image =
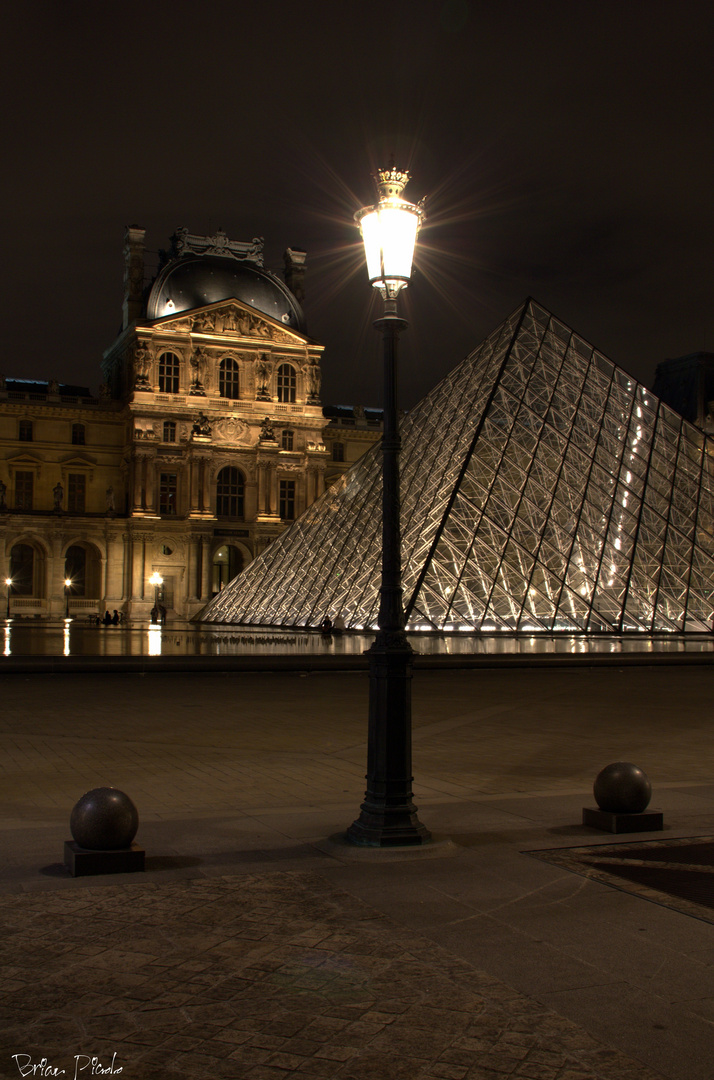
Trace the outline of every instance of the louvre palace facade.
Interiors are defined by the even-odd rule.
[[[405,612],[409,630],[463,633],[678,633],[711,631],[714,612],[714,442],[533,299],[528,299],[416,406],[401,423],[401,523]],[[343,618],[347,629],[375,628],[379,602],[381,534],[381,465],[379,447],[373,447],[232,583],[213,599],[201,619],[212,623],[317,628],[325,615]]]
[[[2,530],[2,579],[11,578],[9,602],[13,616],[34,616],[89,615],[115,609],[128,618],[146,618],[154,604],[153,574],[162,577],[161,600],[170,613],[189,618],[323,493],[328,455],[323,439],[324,420],[320,397],[322,347],[307,336],[302,307],[305,252],[287,249],[284,279],[263,268],[263,241],[235,242],[220,231],[213,237],[194,236],[184,229],[175,234],[153,280],[145,285],[143,228],[125,230],[123,328],[102,361],[103,384],[96,399],[85,389],[56,381],[41,383],[0,376],[0,526]]]

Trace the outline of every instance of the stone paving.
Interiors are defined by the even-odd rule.
[[[230,1080],[284,1080],[288,1075],[352,1080],[656,1080],[656,1074],[599,1043],[566,1020],[427,940],[404,929],[315,873],[291,872],[185,880],[159,885],[144,882],[0,897],[4,973],[0,1003],[2,1019],[0,1062],[3,1076],[38,1075],[121,1075],[123,1080],[210,1078]]]
[[[348,853],[328,840],[355,817],[364,790],[366,681],[361,675],[19,675],[0,678],[0,1076],[121,1075],[122,1080],[245,1080],[295,1075],[360,1080],[496,1080],[510,1076],[532,1080],[710,1080],[714,1023],[714,926],[592,882],[522,853],[612,840],[585,833],[578,822],[597,770],[612,759],[635,760],[649,771],[672,836],[714,834],[714,726],[709,721],[713,671],[685,668],[562,672],[434,672],[415,675],[414,735],[415,790],[423,821],[452,847],[398,860],[385,853]],[[85,790],[107,783],[127,790],[140,808],[139,842],[147,849],[147,873],[117,878],[71,880],[58,866],[71,808]]]

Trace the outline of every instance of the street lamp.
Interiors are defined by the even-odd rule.
[[[7,602],[6,618],[9,620],[11,616],[10,609],[11,589],[13,582],[11,577],[6,577],[5,579]]]
[[[401,197],[410,173],[393,168],[378,171],[378,205],[362,208],[355,216],[363,237],[370,283],[382,293],[384,313],[374,326],[382,332],[384,356],[384,418],[382,442],[383,480],[382,507],[382,571],[377,635],[369,653],[369,710],[367,786],[360,814],[347,831],[347,839],[358,845],[381,847],[419,845],[429,840],[431,835],[418,818],[412,791],[411,734],[411,677],[413,652],[406,635],[401,578],[401,553],[398,413],[397,408],[397,337],[408,325],[397,313],[397,295],[409,282],[416,236],[424,216],[423,206],[410,204]]]
[[[72,583],[72,581],[69,577],[64,580],[65,604],[65,619],[69,618],[69,600]]]
[[[163,579],[159,573],[155,571],[151,576],[148,582],[153,585],[155,590],[155,596],[154,609],[158,614],[159,610],[159,590],[163,583]]]

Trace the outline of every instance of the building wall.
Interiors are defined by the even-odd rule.
[[[60,385],[0,382],[0,486],[0,568],[3,581],[30,551],[32,582],[28,588],[27,557],[10,594],[13,615],[61,616],[68,604],[72,613],[82,616],[117,609],[129,618],[147,618],[156,598],[149,580],[156,571],[164,578],[163,601],[170,613],[187,618],[198,612],[232,571],[246,564],[324,491],[328,453],[321,438],[324,422],[319,398],[321,345],[232,299],[156,321],[140,320],[127,327],[106,354],[102,367],[105,385],[99,400],[83,392],[64,394]],[[176,385],[167,385],[165,353],[177,356]],[[67,598],[64,575],[84,561]],[[226,368],[238,371],[237,391],[225,382]],[[283,379],[287,364],[294,382]]]

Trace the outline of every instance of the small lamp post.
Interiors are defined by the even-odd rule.
[[[65,618],[68,619],[69,617],[69,601],[72,583],[72,580],[69,578],[64,579],[65,607]]]
[[[6,614],[6,618],[9,620],[11,616],[10,607],[11,589],[13,582],[11,577],[5,577],[6,592],[7,602]]]
[[[413,652],[406,635],[401,578],[401,548],[399,460],[400,442],[397,406],[397,356],[398,336],[408,325],[397,313],[397,295],[409,282],[417,233],[424,218],[423,206],[407,203],[401,196],[410,174],[393,168],[378,171],[378,204],[359,210],[355,216],[363,237],[370,283],[382,293],[384,313],[374,326],[382,332],[384,355],[384,422],[382,442],[383,476],[382,513],[382,562],[378,632],[369,653],[370,670],[367,787],[360,814],[347,831],[347,840],[363,846],[386,847],[424,844],[431,835],[418,818],[412,791],[411,734],[411,676]]]
[[[159,573],[155,571],[151,576],[148,582],[153,585],[155,590],[155,597],[154,608],[158,613],[159,607],[159,590],[163,583],[163,579]]]

